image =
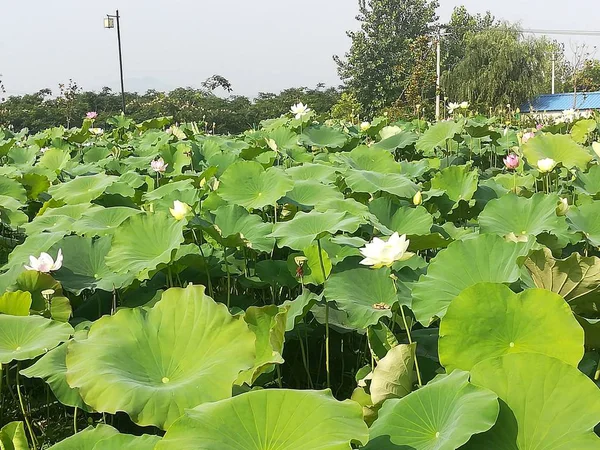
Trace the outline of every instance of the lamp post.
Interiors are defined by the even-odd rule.
[[[115,18],[116,20],[116,26],[118,42],[119,61],[120,71],[121,94],[122,96],[122,111],[125,115],[125,102],[124,79],[123,72],[122,51],[121,46],[120,23],[120,17],[119,12],[117,9],[115,15],[108,15],[104,19],[104,28],[109,29],[115,28]]]

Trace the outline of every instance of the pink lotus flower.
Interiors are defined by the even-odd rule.
[[[163,159],[164,158],[160,158],[151,162],[151,168],[156,172],[161,173],[165,173],[166,169],[168,166]]]
[[[57,253],[56,262],[48,253],[42,252],[38,259],[33,256],[29,256],[30,263],[29,267],[26,265],[24,266],[26,270],[32,270],[44,273],[48,273],[51,271],[59,270],[62,266],[63,258],[62,251],[60,248]]]
[[[535,133],[533,132],[525,132],[522,138],[522,143],[524,144],[532,138],[535,137]]]
[[[503,161],[507,169],[511,170],[515,170],[519,165],[520,164],[520,160],[519,156],[514,153],[510,153],[508,156],[503,159]]]
[[[86,119],[90,119],[91,120],[96,119],[98,115],[97,112],[93,111],[91,111],[86,113]]]
[[[542,125],[544,124],[538,124],[537,123],[536,128],[538,131],[542,130],[544,126]]]

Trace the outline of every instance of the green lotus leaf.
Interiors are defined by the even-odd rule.
[[[431,182],[432,189],[438,189],[444,192],[452,202],[457,203],[461,200],[468,201],[472,199],[478,187],[478,175],[477,170],[473,170],[468,164],[461,166],[450,166],[435,174]]]
[[[570,222],[570,227],[574,230],[582,233],[589,242],[596,247],[600,247],[600,201],[594,201],[594,202],[582,205],[576,208],[574,207],[570,208],[567,214],[568,221]]]
[[[550,158],[566,167],[570,169],[576,167],[580,169],[584,169],[588,162],[592,160],[591,154],[578,144],[568,135],[554,134],[545,134],[540,134],[529,140],[523,146],[523,152],[529,164],[535,167],[540,159]]]
[[[450,374],[434,380],[422,388],[400,399],[387,400],[379,411],[379,416],[370,429],[370,440],[364,450],[388,450],[403,449],[426,450],[455,450],[468,441],[472,435],[489,430],[495,422],[499,412],[497,396],[489,390],[469,383],[469,373],[460,371],[455,371]],[[486,446],[480,448],[495,448]]]
[[[17,290],[16,292],[6,292],[0,296],[0,314],[4,314],[16,316],[28,316],[32,303],[32,297],[30,292]]]
[[[536,286],[560,294],[577,312],[594,312],[600,310],[600,259],[596,257],[583,257],[575,252],[565,259],[555,259],[550,250],[545,248],[530,253],[524,261],[524,265],[529,272]]]
[[[336,180],[338,168],[323,164],[316,164],[309,163],[293,167],[286,169],[286,173],[291,176],[294,181],[311,180],[318,181],[325,184],[332,183]]]
[[[589,134],[596,130],[597,122],[593,119],[583,119],[578,121],[572,126],[571,131],[571,136],[576,143],[581,144],[585,143]]]
[[[370,171],[350,169],[346,174],[345,182],[352,191],[357,192],[363,192],[372,194],[381,191],[390,193],[402,198],[412,198],[418,190],[417,185],[404,175],[396,173],[382,173]]]
[[[362,256],[358,248],[344,243],[339,244],[335,242],[333,237],[326,237],[320,242],[323,250],[323,255],[324,265],[327,258],[330,261],[332,265],[336,265],[348,258],[354,256]],[[313,254],[318,257],[318,253],[313,248]],[[327,266],[326,268],[326,274],[327,272]]]
[[[88,203],[103,194],[107,187],[114,183],[118,178],[113,176],[109,176],[105,174],[99,174],[90,176],[80,176],[68,182],[49,187],[48,193],[56,200],[65,202],[67,204],[73,204]]]
[[[25,432],[23,422],[10,422],[2,427],[0,430],[0,449],[5,450],[30,450]]]
[[[241,371],[252,367],[255,357],[255,337],[244,322],[231,316],[224,305],[216,303],[204,293],[204,286],[190,286],[186,288],[172,288],[164,292],[160,301],[152,308],[122,309],[112,316],[104,316],[92,324],[87,340],[73,341],[69,344],[67,358],[67,381],[72,388],[79,388],[83,400],[97,411],[113,413],[124,411],[140,426],[152,425],[165,429],[187,409],[205,402],[212,402],[231,396],[233,383]]]
[[[390,349],[384,357],[380,359],[372,373],[370,388],[371,398],[374,405],[378,405],[389,399],[404,397],[412,392],[414,380],[414,371],[413,373],[416,343],[406,345],[398,345]]]
[[[117,430],[111,426],[102,424],[100,424],[95,427],[90,426],[68,438],[52,446],[49,450],[93,450],[98,443],[105,439],[118,434]]]
[[[432,154],[437,148],[446,149],[447,142],[457,134],[461,133],[464,125],[462,122],[446,121],[442,121],[432,126],[423,134],[419,138],[416,144],[416,149],[428,155]]]
[[[176,220],[162,212],[135,215],[126,220],[115,232],[112,241],[112,246],[105,258],[106,266],[114,272],[122,274],[130,272],[142,280],[149,277],[149,271],[156,269],[159,264],[166,264],[170,262],[173,252],[178,249],[184,239],[183,234],[183,229],[186,224],[185,220]]]
[[[299,212],[291,221],[275,223],[273,231],[270,236],[275,237],[280,248],[286,246],[295,250],[302,250],[308,247],[316,240],[328,234],[334,234],[339,231],[354,233],[359,227],[361,220],[351,216],[343,212],[332,211],[320,212],[314,210],[308,213]]]
[[[542,354],[530,353],[518,353],[485,360],[474,367],[471,373],[472,383],[494,391],[501,401],[500,412],[495,426],[488,432],[473,438],[465,448],[471,450],[486,448],[498,450],[526,450],[543,449],[566,450],[592,450],[600,447],[600,439],[593,430],[600,420],[600,392],[595,384],[576,368],[561,361]]]
[[[65,237],[52,247],[57,251],[60,247],[64,258],[62,268],[54,273],[54,278],[59,281],[64,289],[79,295],[86,289],[98,289],[111,292],[116,289],[129,285],[135,277],[132,273],[117,274],[110,270],[105,263],[105,258],[111,248],[111,239],[108,235],[95,240],[75,235]]]
[[[67,369],[66,365],[67,347],[67,342],[51,350],[40,358],[36,363],[20,372],[24,376],[30,378],[41,378],[47,383],[55,396],[62,404],[69,406],[78,408],[90,412],[94,411],[89,406],[84,403],[78,389],[71,388],[68,384],[66,378]]]
[[[218,230],[221,243],[225,246],[230,248],[241,247],[249,247],[259,252],[271,252],[275,244],[275,238],[267,236],[273,231],[273,225],[270,223],[264,223],[260,216],[248,212],[245,208],[235,205],[227,205],[219,208],[214,212],[215,216],[215,226]]]
[[[299,282],[292,274],[288,268],[287,262],[282,260],[272,260],[268,259],[257,262],[255,268],[256,274],[260,280],[272,286],[283,286],[291,288],[297,286]]]
[[[302,266],[303,273],[302,282],[306,284],[322,285],[330,274],[332,269],[332,262],[326,250],[322,248],[320,257],[318,245],[313,244],[303,250],[303,254],[293,254],[288,257],[288,267],[291,273],[297,276],[296,272],[298,265],[295,259],[298,256],[305,256],[307,259]],[[323,266],[320,265],[322,260]]]
[[[291,130],[285,127],[281,126],[273,130],[268,133],[268,138],[274,141],[278,149],[284,149],[294,147],[298,142],[298,135]]]
[[[48,169],[52,172],[58,173],[59,172],[66,167],[70,160],[70,155],[68,151],[56,148],[50,148],[42,155],[39,161],[38,165]],[[56,173],[53,178],[56,179]]]
[[[102,440],[95,444],[92,450],[153,450],[158,442],[161,440],[161,436],[142,434],[144,435],[138,436],[123,434],[114,434]]]
[[[222,401],[202,405],[186,411],[183,417],[176,421],[161,441],[156,445],[156,450],[166,450],[176,448],[180,450],[202,449],[207,450],[312,450],[350,450],[352,441],[364,443],[368,440],[368,429],[362,419],[361,406],[350,400],[340,402],[334,399],[329,391],[309,391],[268,389],[250,392]]]
[[[380,148],[362,145],[357,147],[348,153],[336,155],[348,167],[361,171],[375,172],[383,174],[389,174],[394,173],[398,174],[402,172],[402,167],[395,159],[394,155],[388,151]]]
[[[502,283],[511,283],[519,279],[519,268],[517,264],[517,259],[528,254],[532,243],[528,242],[508,242],[496,235],[480,235],[475,238],[463,241],[456,241],[452,243],[445,249],[440,251],[435,258],[431,261],[426,274],[420,277],[419,282],[414,285],[412,292],[412,309],[418,321],[427,325],[434,317],[443,318],[449,304],[461,291],[468,287],[481,282]]]
[[[66,234],[72,230],[75,219],[68,216],[60,215],[44,215],[40,216],[36,216],[31,222],[23,224],[22,227],[28,236],[44,232],[54,233],[59,232]]]
[[[500,198],[489,201],[479,216],[479,222],[482,233],[493,233],[505,236],[513,233],[517,236],[539,235],[544,232],[557,233],[561,234],[567,232],[568,227],[565,218],[557,216],[556,209],[559,199],[558,195],[547,195],[543,193],[534,194],[531,198],[520,197],[511,193]]]
[[[328,302],[334,301],[340,308],[348,314],[349,323],[357,329],[365,329],[369,326],[376,324],[382,317],[392,317],[391,309],[398,301],[393,281],[390,276],[390,270],[386,268],[379,269],[359,268],[332,274],[325,284],[324,294]]]
[[[399,149],[403,149],[412,145],[417,141],[418,135],[414,133],[410,132],[401,132],[386,138],[374,144],[373,148],[380,148],[389,151],[393,151]]]
[[[392,231],[400,234],[415,235],[429,235],[433,223],[433,216],[422,206],[415,207],[399,206],[395,205],[391,200],[382,197],[372,201],[369,205],[369,209],[385,227]]]
[[[76,233],[83,236],[101,236],[112,235],[115,231],[125,220],[134,215],[142,213],[143,211],[127,207],[113,207],[109,208],[105,208],[84,213],[83,216],[72,225],[72,230]]]
[[[251,386],[261,374],[269,372],[277,365],[285,363],[282,356],[285,337],[285,330],[287,311],[285,308],[280,308],[274,305],[269,306],[259,307],[252,306],[247,309],[244,315],[244,319],[250,329],[256,336],[256,359],[253,367],[250,369],[241,373],[237,380],[236,384],[246,383]]]
[[[49,274],[43,273],[31,270],[25,270],[19,274],[14,283],[9,289],[12,291],[25,291],[31,293],[32,303],[30,309],[33,311],[41,312],[47,309],[47,302],[42,294],[43,291],[48,290],[54,291],[54,295],[62,296],[62,286]]]
[[[561,296],[543,289],[529,289],[515,295],[507,286],[500,284],[482,283],[467,288],[454,298],[441,322],[439,336],[439,351],[440,363],[449,371],[456,369],[469,370],[482,360],[507,354],[532,352],[554,357],[576,367],[584,354],[584,332],[573,315],[569,306]]]
[[[146,193],[142,196],[142,200],[148,203],[153,203],[155,211],[163,211],[168,212],[168,208],[172,208],[175,200],[181,201],[189,205],[193,205],[200,199],[200,192],[194,185],[194,180],[190,179],[186,179],[181,181],[171,182]]]
[[[285,199],[294,204],[301,206],[313,206],[321,202],[337,200],[344,200],[344,195],[332,185],[325,185],[318,181],[314,180],[301,180],[295,182],[294,187],[291,191],[286,194]]]
[[[26,190],[21,183],[14,179],[3,176],[4,177],[0,177],[0,196],[5,196],[10,197],[19,202],[24,203],[27,201],[27,194]]]
[[[68,324],[58,322],[38,316],[16,316],[0,314],[0,355],[0,363],[5,364],[15,360],[20,361],[31,359],[43,354],[68,339],[73,332],[73,328]]]
[[[368,343],[372,355],[376,362],[385,357],[391,349],[399,345],[399,343],[396,337],[388,327],[384,323],[380,322],[372,326],[368,327],[367,332]]]
[[[227,168],[220,178],[220,184],[217,192],[221,198],[234,204],[242,206],[248,209],[260,209],[268,205],[273,205],[289,191],[293,188],[294,184],[293,180],[279,168],[273,167],[265,170],[260,163],[252,161],[238,161]]]
[[[344,199],[332,199],[322,200],[317,203],[314,208],[316,211],[325,212],[329,210],[333,210],[339,212],[345,212],[361,220],[361,224],[370,223],[383,233],[388,234],[392,234],[391,230],[387,229],[384,225],[380,223],[376,216],[370,212],[368,206],[351,198],[346,198]]]
[[[296,299],[284,301],[281,307],[286,308],[287,311],[285,331],[288,332],[293,330],[297,324],[301,322],[309,311],[320,298],[320,297],[308,290],[304,290]]]
[[[346,134],[335,129],[325,126],[312,126],[314,127],[307,128],[300,137],[300,141],[307,146],[321,148],[340,148],[344,146],[347,140]]]
[[[600,193],[600,165],[594,165],[590,167],[589,172],[578,172],[575,180],[573,183],[574,188],[578,191],[587,194],[591,196],[595,196]]]

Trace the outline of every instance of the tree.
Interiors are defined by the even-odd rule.
[[[545,39],[524,38],[517,27],[505,24],[467,36],[464,57],[452,68],[446,74],[444,83],[448,97],[460,101],[468,100],[473,105],[485,108],[507,105],[520,105],[547,90],[549,75],[548,69],[550,60],[549,56],[554,44]]]
[[[600,91],[600,60],[594,59],[587,59],[576,77],[576,87],[577,92],[591,92]]]
[[[361,22],[361,29],[355,32],[351,31],[347,33],[352,40],[351,48],[344,59],[334,55],[340,77],[356,97],[366,115],[373,115],[383,108],[403,99],[415,64],[410,50],[411,42],[420,37],[430,34],[433,30],[433,24],[437,19],[435,11],[438,6],[437,0],[359,0],[360,13],[356,19]]]

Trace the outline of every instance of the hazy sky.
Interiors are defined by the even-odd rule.
[[[85,89],[98,89],[106,85],[118,90],[118,65],[116,31],[103,29],[103,17],[119,7],[121,18],[126,90],[144,90],[151,87],[161,90],[184,86],[197,86],[211,74],[221,74],[231,81],[235,93],[253,96],[260,91],[276,91],[293,86],[313,86],[320,82],[332,85],[339,85],[333,54],[343,54],[351,45],[344,31],[356,28],[357,0],[162,0],[20,0],[6,0],[0,24],[0,74],[9,95],[26,93],[49,87],[56,92],[58,83],[72,78]],[[524,28],[600,30],[600,11],[595,0],[494,0],[440,0],[439,16],[445,22],[455,6],[463,4],[472,12],[492,11],[498,18],[521,22]],[[600,37],[559,37],[569,46],[569,42],[583,42],[600,47]]]

